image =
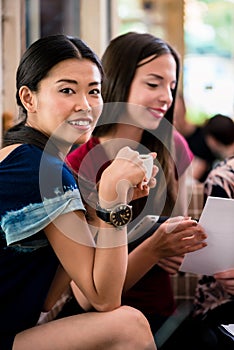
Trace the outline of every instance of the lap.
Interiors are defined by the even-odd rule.
[[[34,348],[38,350],[58,349],[63,350],[74,350],[97,349],[97,344],[100,344],[100,348],[111,348],[112,342],[120,337],[128,339],[128,329],[132,332],[131,327],[131,322],[127,321],[130,315],[129,321],[133,317],[137,316],[138,311],[124,306],[109,312],[90,312],[55,320],[32,328],[18,334],[15,338],[13,350],[30,350]],[[123,327],[123,324],[127,324],[127,327]]]

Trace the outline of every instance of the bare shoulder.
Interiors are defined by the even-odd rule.
[[[15,144],[13,145],[7,146],[1,149],[0,150],[0,162],[4,160],[12,151],[21,145],[22,144]]]

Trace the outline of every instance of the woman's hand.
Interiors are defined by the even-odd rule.
[[[162,224],[149,239],[150,241],[149,246],[152,251],[150,252],[156,255],[154,256],[159,259],[177,256],[182,256],[187,253],[195,251],[201,249],[208,244],[204,241],[207,237],[202,228],[197,222],[188,218],[180,217],[175,217],[169,219]]]
[[[129,193],[129,197],[128,199],[129,201],[137,199],[143,197],[148,196],[149,194],[150,189],[155,187],[156,185],[156,180],[155,176],[157,175],[158,171],[158,167],[155,165],[153,165],[151,177],[146,185],[143,181],[143,184],[140,184],[140,188],[139,186],[137,186],[133,188],[132,189],[133,194]],[[156,157],[156,153],[154,152],[152,152],[150,153],[154,160]],[[141,186],[142,185],[144,186]]]
[[[234,269],[231,269],[226,271],[214,274],[215,279],[221,284],[225,291],[233,295],[234,295]]]
[[[163,258],[159,260],[158,264],[157,265],[159,266],[167,272],[172,275],[176,274],[178,271],[181,265],[184,258],[184,256],[175,256],[173,257]]]
[[[99,196],[106,201],[114,201],[115,203],[119,203],[123,201],[129,201],[148,195],[149,191],[149,188],[155,186],[156,181],[152,179],[157,174],[157,168],[158,167],[154,166],[152,172],[152,177],[148,185],[143,184],[146,174],[143,162],[140,158],[138,152],[133,150],[127,146],[121,149],[118,153],[116,157],[110,165],[104,171],[101,178],[99,186]],[[156,158],[156,153],[152,153],[152,157]]]

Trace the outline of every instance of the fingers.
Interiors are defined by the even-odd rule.
[[[159,260],[158,265],[169,273],[172,274],[177,273],[182,262],[183,258],[183,256],[178,257],[178,256],[174,257],[169,257],[163,258]]]
[[[168,264],[173,264],[179,266],[180,266],[184,258],[184,255],[180,255],[182,256],[173,256],[162,259],[164,261],[170,263]]]
[[[157,183],[157,180],[153,177],[151,177],[149,181],[148,186],[149,188],[153,188],[156,187]]]
[[[125,179],[130,182],[129,183],[132,187],[137,186],[139,187],[140,185],[143,181],[146,176],[146,170],[142,165],[142,161],[139,156],[139,152],[133,150],[129,147],[123,147],[118,153],[116,157],[112,163],[109,167],[110,169],[110,167],[114,168],[113,174],[121,179],[122,177],[123,179],[123,172]],[[124,173],[123,171],[124,168]],[[142,185],[141,188],[142,190]]]
[[[151,174],[147,174],[149,168],[145,166],[140,154],[136,151],[131,149],[130,147],[126,146],[121,149],[117,154],[115,161],[123,161],[123,160],[127,161],[132,164],[118,164],[119,171],[125,168],[125,174],[127,179],[130,179],[131,184],[135,187],[136,185],[140,190],[144,190],[144,186],[148,186],[148,189],[156,187],[156,181],[155,177],[158,172],[158,167],[155,165],[153,165]],[[157,156],[156,152],[151,152],[150,154],[154,160]],[[146,181],[146,179],[149,180],[150,181]],[[129,170],[129,173],[126,171]],[[135,169],[138,168],[138,172],[137,169]]]
[[[168,219],[165,223],[167,226],[167,232],[170,233],[177,233],[190,228],[194,227],[198,227],[198,223],[196,221],[189,218],[185,218],[182,216],[178,216]]]
[[[204,232],[201,228],[197,227],[196,228],[192,227],[193,228],[186,229],[181,233],[178,234],[178,236],[182,237],[181,240],[182,244],[183,243],[185,251],[183,252],[186,253],[192,252],[198,250],[199,250],[207,246],[207,244],[205,241],[205,240],[207,237]]]
[[[190,239],[195,238],[195,242],[199,242],[205,240],[207,237],[202,227],[196,221],[189,218],[186,218],[179,216],[178,217],[172,218],[166,221],[165,224],[167,225],[166,229],[168,233],[171,233],[176,234],[182,239]],[[194,241],[190,241],[189,244],[194,243]]]
[[[177,273],[178,271],[177,265],[176,267],[167,265],[168,264],[165,264],[160,261],[157,265],[167,272],[168,274],[173,275]]]
[[[217,279],[233,279],[234,281],[234,269],[229,269],[231,270],[228,270],[221,272],[215,274],[214,277]]]
[[[205,242],[201,242],[196,244],[192,244],[190,245],[185,247],[184,249],[184,253],[188,253],[196,251],[201,249],[207,246],[207,243]]]
[[[155,152],[150,152],[150,153],[152,156],[154,160],[157,156],[157,153]]]
[[[161,226],[165,225],[164,229],[170,237],[171,244],[174,248],[175,254],[173,255],[178,255],[185,254],[199,250],[205,247],[207,244],[205,240],[207,236],[202,228],[195,220],[191,220],[190,218],[176,217],[168,220],[163,224]]]
[[[144,197],[149,195],[149,186],[145,185],[141,188],[143,189],[139,188],[142,186],[137,186],[135,187],[130,189],[128,195],[128,202],[133,201],[131,200],[136,200],[136,199]]]
[[[174,217],[167,220],[164,224],[166,227],[166,232],[168,233],[172,233],[172,232],[174,233],[179,232],[179,225],[184,219],[184,217],[182,216],[177,216],[179,217]]]

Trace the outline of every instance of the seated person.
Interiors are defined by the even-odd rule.
[[[215,350],[228,350],[234,349],[234,340],[223,333],[219,327],[222,324],[234,323],[234,268],[223,272],[217,273],[213,276],[201,276],[196,287],[194,302],[194,310],[192,314],[182,325],[161,350],[167,350],[174,349],[176,344],[182,350],[188,349],[193,350],[206,350],[210,349]],[[204,201],[209,196],[228,198],[234,199],[234,150],[232,155],[223,161],[219,162],[209,174],[204,184]],[[234,140],[230,147],[234,148]],[[193,340],[191,344],[191,339]]]
[[[219,114],[217,114],[211,118],[202,126],[196,127],[192,134],[185,136],[190,148],[194,155],[194,158],[192,163],[193,167],[193,177],[200,182],[204,182],[207,176],[214,166],[216,161],[222,160],[229,156],[229,146],[233,146],[232,145],[234,138],[234,125],[233,120],[229,117]]]

